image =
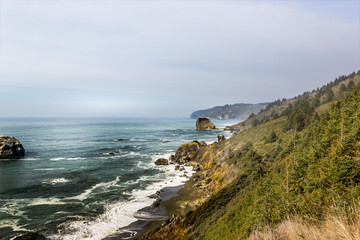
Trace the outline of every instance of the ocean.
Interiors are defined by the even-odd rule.
[[[154,201],[154,194],[164,188],[182,185],[192,173],[191,167],[186,167],[187,176],[181,171],[175,171],[174,165],[158,166],[154,164],[155,160],[162,157],[168,158],[183,143],[195,140],[211,143],[217,140],[217,135],[222,134],[229,138],[229,133],[223,131],[223,127],[239,122],[239,120],[213,120],[219,130],[195,131],[195,120],[191,119],[0,119],[0,135],[14,136],[21,142],[27,152],[23,159],[0,159],[0,239],[8,239],[25,232],[34,231],[44,233],[47,238],[57,240],[102,239],[113,234],[137,220],[136,215],[140,209],[150,206]]]

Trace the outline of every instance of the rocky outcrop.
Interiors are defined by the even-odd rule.
[[[217,138],[218,138],[218,142],[225,141],[226,140],[224,135],[218,135]]]
[[[174,162],[179,164],[183,164],[193,160],[196,154],[200,149],[201,146],[199,142],[198,141],[195,141],[187,143],[181,145],[177,150],[174,157]]]
[[[231,126],[227,126],[229,125],[225,126],[224,131],[232,131],[233,129],[233,127]]]
[[[42,235],[38,233],[27,233],[27,234],[19,236],[13,239],[16,240],[45,240],[46,238]]]
[[[23,156],[25,155],[25,150],[22,145],[18,140],[13,137],[8,136],[0,135],[0,158],[9,158]]]
[[[160,158],[156,160],[155,163],[157,165],[168,165],[168,160],[164,158]]]
[[[207,130],[216,129],[215,125],[207,118],[198,118],[196,122],[196,130]]]

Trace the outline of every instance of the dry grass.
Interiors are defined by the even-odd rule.
[[[304,221],[298,218],[294,217],[284,221],[276,228],[265,227],[262,231],[255,230],[247,240],[360,240],[360,209],[358,206],[349,213],[342,212],[335,214],[329,214],[325,220],[317,223]]]

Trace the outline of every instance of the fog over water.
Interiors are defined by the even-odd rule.
[[[0,0],[0,94],[5,105],[0,117],[186,117],[196,110],[224,104],[266,102],[285,97],[291,97],[325,84],[340,75],[347,74],[360,69],[360,10],[359,1],[82,1],[78,0],[64,1],[8,1]]]

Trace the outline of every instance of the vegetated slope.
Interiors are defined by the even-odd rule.
[[[326,220],[329,215],[341,212],[351,220],[351,210],[356,208],[360,198],[360,84],[350,90],[345,98],[322,103],[330,105],[320,114],[313,105],[317,98],[298,98],[280,112],[279,116],[251,128],[246,129],[228,140],[210,145],[207,152],[198,155],[198,161],[207,171],[207,189],[213,192],[212,196],[194,211],[190,212],[183,218],[173,222],[171,227],[166,229],[160,229],[161,235],[169,239],[246,239],[255,231],[262,231],[263,227],[275,227],[290,218],[301,219],[307,223],[320,224]],[[360,75],[354,75],[346,79],[359,79]]]
[[[316,109],[319,114],[326,112],[329,108],[332,101],[342,99],[345,95],[351,91],[352,87],[360,82],[360,70],[357,74],[354,72],[346,76],[347,75],[340,76],[333,81],[325,85],[320,88],[315,89],[310,92],[306,92],[293,98],[287,99],[283,98],[282,100],[279,99],[269,104],[258,114],[251,114],[247,120],[231,127],[241,129],[247,128],[258,125],[279,117],[288,106],[299,100],[311,100],[311,107]]]
[[[250,104],[241,103],[239,104],[227,105],[221,106],[217,106],[209,109],[201,110],[196,111],[191,114],[191,118],[195,119],[200,117],[204,117],[214,119],[245,119],[249,117],[251,113],[256,114],[260,112],[260,111],[266,107],[268,103]]]

